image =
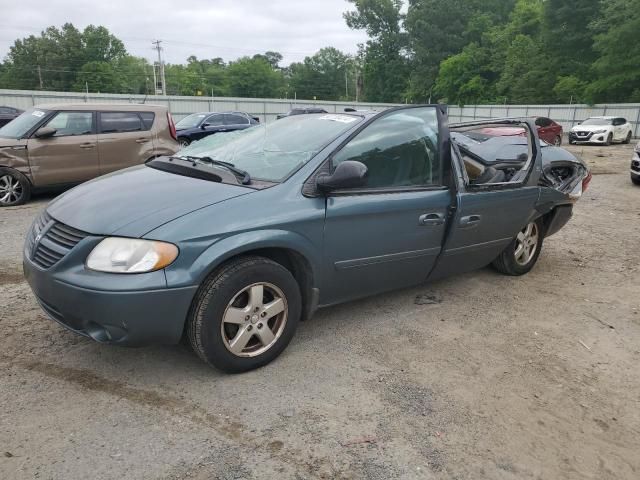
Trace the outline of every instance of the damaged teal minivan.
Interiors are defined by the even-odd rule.
[[[174,344],[186,337],[197,354],[208,363],[227,372],[240,372],[266,365],[285,349],[301,320],[311,317],[318,308],[413,285],[435,278],[491,265],[509,276],[526,274],[535,264],[545,238],[560,229],[570,219],[573,205],[591,179],[586,166],[577,159],[559,155],[555,162],[552,147],[538,141],[535,126],[528,120],[486,121],[449,128],[445,106],[403,106],[380,112],[358,112],[293,116],[238,132],[209,137],[170,157],[158,157],[141,166],[118,171],[78,186],[52,201],[29,230],[24,249],[24,273],[44,312],[68,329],[100,342],[123,345]],[[488,126],[525,128],[528,135],[493,138],[481,132]]]

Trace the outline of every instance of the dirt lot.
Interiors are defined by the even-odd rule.
[[[21,243],[31,221],[51,197],[38,199],[29,206],[0,210],[0,479],[186,479],[305,479],[309,478],[344,479],[640,479],[640,188],[631,186],[628,174],[631,150],[628,146],[571,148],[589,161],[595,175],[590,189],[577,207],[574,219],[563,231],[547,240],[537,268],[524,278],[507,278],[488,269],[326,310],[304,325],[284,355],[265,369],[238,376],[226,376],[206,367],[185,346],[130,349],[101,346],[62,330],[41,312],[21,276]],[[417,295],[434,295],[435,304],[416,305]]]

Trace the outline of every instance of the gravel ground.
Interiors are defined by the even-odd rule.
[[[206,367],[185,346],[125,349],[98,345],[62,329],[42,314],[21,275],[21,245],[30,222],[52,197],[41,197],[27,206],[0,210],[0,451],[1,479],[268,479],[636,479],[640,477],[640,270],[638,256],[640,189],[631,185],[628,172],[632,148],[618,147],[569,147],[589,161],[595,175],[590,189],[578,205],[570,225],[546,241],[537,267],[524,278],[507,278],[487,269],[325,310],[301,326],[291,345],[279,359],[262,370],[231,377]]]

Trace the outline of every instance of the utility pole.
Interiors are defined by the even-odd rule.
[[[40,89],[43,90],[43,82],[41,72],[41,68],[39,64],[37,67],[37,68],[39,80]]]
[[[347,102],[349,98],[348,93],[348,72],[346,68],[345,69],[345,99]]]
[[[166,95],[166,86],[165,77],[164,64],[161,53],[162,49],[161,44],[163,40],[156,40],[151,43],[155,46],[154,49],[156,49],[158,54],[158,62],[160,79],[161,83],[161,87],[162,95]],[[157,90],[157,82],[156,84],[156,92]]]

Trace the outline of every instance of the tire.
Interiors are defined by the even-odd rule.
[[[613,140],[613,135],[614,134],[610,133],[609,134],[606,141],[604,145],[606,146],[610,146],[612,144]]]
[[[207,278],[196,295],[187,320],[187,333],[191,346],[201,359],[219,370],[230,373],[239,373],[262,367],[276,358],[288,345],[296,330],[301,316],[302,306],[300,288],[291,273],[280,264],[262,257],[241,257],[227,263]]]
[[[180,146],[181,150],[183,148],[185,148],[190,145],[191,141],[187,138],[181,137],[178,140],[178,142]]]
[[[544,236],[544,225],[541,218],[533,222],[530,222],[503,251],[494,261],[492,265],[496,270],[504,274],[514,276],[520,276],[526,274],[534,267],[541,252]],[[522,241],[527,238],[533,242],[529,248],[529,254],[526,253],[526,246],[525,252],[518,257],[516,255],[519,248],[522,244]],[[532,235],[526,236],[526,232],[531,227],[536,233],[535,241],[532,237]],[[531,248],[536,248],[532,252]],[[520,237],[525,234],[525,237]]]
[[[12,169],[0,167],[0,207],[4,207],[21,205],[27,202],[31,196],[31,182],[21,173]]]
[[[632,131],[628,132],[627,136],[624,142],[624,144],[629,144],[631,143],[632,135]]]
[[[631,178],[632,183],[635,185],[636,185],[640,186],[640,177],[637,177],[632,175]]]
[[[554,140],[554,146],[559,147],[562,145],[562,137],[560,136],[556,136]]]

